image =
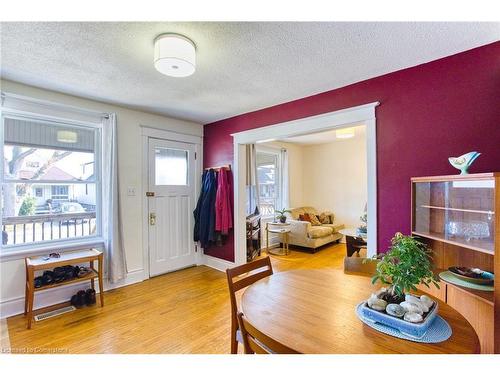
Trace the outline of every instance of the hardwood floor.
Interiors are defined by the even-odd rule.
[[[105,292],[105,307],[86,307],[64,315],[34,324],[31,330],[26,330],[26,319],[21,315],[12,317],[7,320],[12,352],[65,353],[230,353],[230,306],[226,278],[224,273],[205,266],[199,266],[152,278],[141,283]],[[291,255],[284,257],[271,256],[275,273],[293,269],[342,268],[342,262],[346,252],[344,244],[337,244],[323,249],[315,254],[311,254],[292,250]]]

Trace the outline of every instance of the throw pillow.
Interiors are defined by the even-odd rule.
[[[322,224],[331,224],[330,217],[331,216],[324,214],[326,213],[322,213],[319,215],[319,219]]]
[[[334,220],[334,216],[333,213],[329,212],[324,212],[320,214],[320,222],[323,224],[333,224]]]
[[[313,226],[321,226],[322,223],[319,221],[317,215],[311,214],[309,214],[310,219],[311,219],[310,221]]]
[[[299,220],[302,221],[306,221],[310,222],[311,220],[309,214],[300,214],[299,216]]]

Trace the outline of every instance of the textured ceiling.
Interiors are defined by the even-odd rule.
[[[154,23],[148,22],[128,23],[1,23],[1,74],[3,78],[66,93],[199,122],[206,123],[333,89],[376,76],[426,62],[492,42],[500,39],[500,23],[295,23],[289,22],[195,23]],[[157,35],[166,32],[181,33],[191,38],[197,44],[197,69],[194,75],[186,78],[172,78],[160,74],[153,67],[153,40]]]

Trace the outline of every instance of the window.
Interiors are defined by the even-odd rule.
[[[160,147],[155,147],[155,185],[179,185],[186,186],[188,183],[188,152],[184,150],[175,149]]]
[[[100,197],[101,193],[100,160],[101,128],[99,124],[88,124],[54,121],[6,111],[2,116],[3,148],[4,166],[1,175],[1,203],[2,249],[11,250],[49,244],[60,246],[63,242],[80,241],[101,235],[100,222]]]
[[[52,185],[51,188],[52,191],[51,196],[52,201],[61,200],[68,200],[69,196],[69,192],[68,194],[69,189],[68,185]]]
[[[257,150],[256,157],[258,181],[259,189],[258,188],[259,198],[259,210],[262,215],[273,216],[276,209],[282,209],[285,205],[285,198],[284,189],[286,188],[283,177],[287,173],[283,169],[283,150],[259,147]]]

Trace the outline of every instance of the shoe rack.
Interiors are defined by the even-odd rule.
[[[104,307],[103,286],[103,253],[95,249],[90,249],[81,251],[62,253],[60,258],[49,258],[42,256],[25,258],[26,273],[25,296],[25,304],[24,315],[27,316],[27,327],[29,330],[32,326],[34,314],[33,308],[35,296],[37,292],[50,289],[57,288],[70,284],[86,281],[90,281],[91,288],[95,290],[95,279],[98,279],[100,302],[101,307]],[[51,270],[56,267],[61,267],[69,265],[75,265],[88,263],[90,268],[91,272],[85,276],[72,279],[35,288],[34,281],[36,272],[47,270]],[[52,306],[52,309],[61,308],[60,304]],[[42,309],[45,311],[50,311],[51,307]],[[97,270],[95,267],[95,262],[97,262]]]

